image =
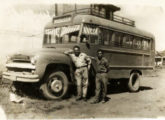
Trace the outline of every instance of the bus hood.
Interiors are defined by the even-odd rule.
[[[57,54],[64,54],[65,51],[69,50],[69,48],[55,48],[57,49],[51,48],[43,48],[39,49],[35,49],[31,50],[20,51],[12,55],[12,56],[19,55],[25,55],[31,57],[29,56],[33,56],[43,54],[50,54],[48,53],[52,54],[50,53]]]
[[[30,50],[20,51],[14,54],[8,56],[10,57],[8,58],[9,60],[20,61],[28,61],[26,62],[30,61],[31,58],[37,56],[46,57],[44,58],[48,57],[46,58],[52,58],[56,56],[60,56],[58,57],[62,56],[60,57],[64,56],[64,52],[67,50],[69,50],[69,48],[44,48],[40,49],[36,49]]]

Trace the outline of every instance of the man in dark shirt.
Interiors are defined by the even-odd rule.
[[[107,95],[107,86],[108,78],[108,74],[107,74],[109,70],[109,64],[107,59],[103,56],[103,52],[102,50],[98,50],[97,53],[97,57],[95,58],[96,62],[96,66],[97,70],[96,73],[97,71],[96,76],[96,81],[95,79],[96,84],[95,97],[95,98],[93,102],[91,103],[93,104],[98,103],[100,100],[101,95],[100,93],[102,90],[102,101],[104,104],[107,100],[106,93]],[[103,87],[101,87],[101,84],[103,84]]]

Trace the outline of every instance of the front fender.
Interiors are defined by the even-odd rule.
[[[72,69],[72,62],[70,57],[64,54],[54,53],[56,54],[50,55],[51,54],[40,55],[40,56],[37,61],[36,65],[36,69],[35,73],[39,75],[39,79],[42,79],[45,74],[46,74],[46,70],[47,66],[51,64],[66,65],[70,67],[70,72],[74,71]]]

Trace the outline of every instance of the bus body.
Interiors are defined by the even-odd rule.
[[[128,78],[128,86],[130,90],[134,92],[139,90],[140,82],[140,77],[145,70],[154,70],[155,50],[155,43],[154,36],[147,32],[138,29],[134,27],[134,23],[130,25],[131,21],[120,23],[120,21],[117,22],[112,20],[108,20],[102,17],[99,17],[91,13],[91,11],[80,12],[76,11],[76,12],[69,13],[53,18],[52,22],[47,25],[44,30],[43,49],[37,51],[18,54],[12,56],[10,61],[6,65],[8,71],[3,73],[3,77],[10,80],[20,82],[36,82],[40,83],[40,87],[42,90],[45,97],[49,99],[57,99],[62,98],[67,94],[69,83],[74,83],[74,67],[72,62],[69,56],[65,55],[64,51],[71,49],[76,45],[80,46],[82,52],[83,52],[90,56],[95,57],[98,49],[104,50],[104,56],[108,59],[110,66],[110,70],[108,74],[110,79]],[[95,63],[96,62],[92,61],[92,68],[95,72]]]

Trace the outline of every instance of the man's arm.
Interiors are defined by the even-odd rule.
[[[110,68],[109,62],[105,57],[104,63],[105,61],[105,67],[107,68],[107,72],[109,72]]]
[[[64,51],[64,54],[68,55],[73,54],[73,50],[69,49],[70,50]]]
[[[85,58],[86,61],[88,66],[88,71],[90,69],[91,65],[91,60],[90,56],[86,55]]]
[[[96,58],[91,56],[87,56],[92,60],[95,60],[96,62]]]

